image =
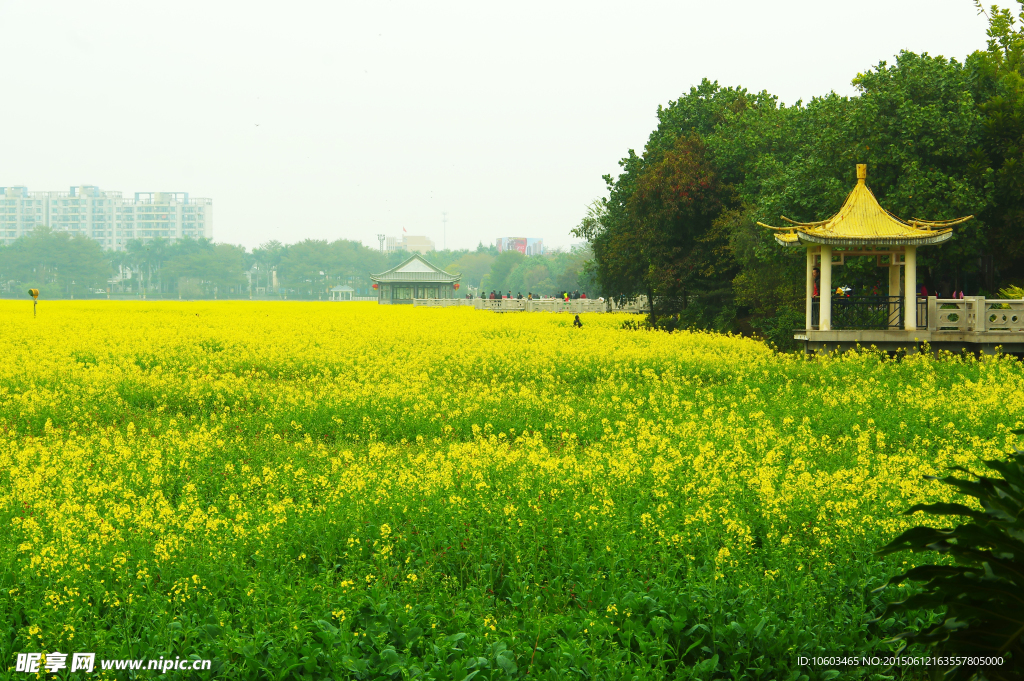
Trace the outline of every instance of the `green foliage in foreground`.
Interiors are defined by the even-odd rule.
[[[885,555],[907,550],[915,552],[935,552],[953,557],[957,565],[940,564],[919,566],[891,580],[889,584],[898,585],[907,580],[925,582],[922,592],[887,608],[887,612],[911,611],[920,608],[945,611],[945,619],[920,632],[908,631],[897,638],[933,644],[940,655],[971,657],[1001,656],[1008,659],[1004,666],[969,664],[948,666],[952,669],[945,678],[955,681],[970,679],[980,672],[984,677],[995,680],[1020,679],[1024,674],[1024,453],[1019,451],[1008,461],[986,461],[987,466],[1001,475],[1001,479],[979,476],[977,482],[953,477],[942,478],[941,482],[953,486],[980,504],[981,511],[958,503],[918,504],[908,510],[907,515],[922,511],[935,515],[969,518],[972,522],[950,528],[915,527],[898,536],[879,553]],[[954,467],[959,471],[972,475],[968,469]]]

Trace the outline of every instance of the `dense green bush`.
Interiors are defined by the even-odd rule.
[[[907,511],[908,516],[920,510],[933,515],[969,518],[971,522],[960,524],[955,529],[918,526],[906,531],[881,550],[880,556],[907,550],[914,552],[934,552],[951,559],[916,567],[889,581],[890,585],[902,585],[907,579],[924,583],[923,590],[907,599],[887,606],[886,613],[912,613],[915,609],[946,610],[943,619],[919,631],[909,630],[896,639],[931,644],[940,656],[958,656],[967,658],[967,663],[947,665],[946,679],[955,680],[976,678],[1001,679],[1020,679],[1024,674],[1024,452],[1019,451],[1007,461],[989,460],[986,465],[1001,475],[1001,479],[977,475],[959,466],[953,468],[978,479],[974,481],[949,476],[938,481],[956,488],[976,503],[969,505],[957,503],[916,504]],[[1002,658],[999,665],[971,663],[972,658]]]

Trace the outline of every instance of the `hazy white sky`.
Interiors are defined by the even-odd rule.
[[[752,90],[767,89],[788,103],[826,93],[853,94],[852,77],[905,49],[961,59],[984,44],[986,23],[969,0],[735,1],[414,2],[410,0],[367,2],[196,2],[0,0],[0,63],[4,64],[0,102],[0,186],[26,185],[32,190],[62,190],[81,183],[119,191],[180,191],[214,199],[214,240],[253,246],[268,240],[353,238],[375,247],[377,235],[426,234],[442,248],[442,211],[448,211],[447,246],[472,247],[500,236],[541,237],[550,246],[566,246],[588,203],[604,193],[603,173],[617,173],[617,162],[631,147],[640,151],[654,126],[656,109],[706,78]]]

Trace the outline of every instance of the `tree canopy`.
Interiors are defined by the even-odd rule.
[[[172,243],[163,239],[130,242],[124,251],[103,251],[95,240],[39,227],[0,250],[0,292],[21,295],[29,288],[39,288],[45,297],[56,298],[121,295],[173,298],[219,298],[278,297],[292,299],[324,299],[333,286],[346,285],[354,289],[356,297],[374,297],[370,275],[396,266],[412,255],[406,251],[381,252],[350,240],[305,240],[288,245],[273,240],[249,251],[240,246],[187,239]],[[476,249],[432,251],[425,258],[436,266],[462,275],[466,291],[476,290],[493,281],[503,289],[552,295],[559,290],[577,290],[587,278],[583,270],[590,253],[587,249],[528,257],[515,251],[498,255],[496,248],[481,246]]]
[[[657,112],[658,122],[641,155],[629,149],[616,176],[605,176],[608,192],[587,213],[574,232],[593,246],[595,280],[602,294],[652,297],[655,315],[679,313],[695,326],[736,329],[802,309],[804,259],[780,248],[757,221],[777,222],[781,214],[800,221],[823,220],[836,212],[853,186],[858,162],[869,166],[868,183],[883,207],[897,215],[939,220],[974,214],[976,219],[958,227],[952,242],[920,252],[918,277],[931,291],[993,293],[1001,286],[1024,283],[1024,233],[1018,227],[1024,214],[1024,14],[994,7],[989,11],[989,44],[963,61],[905,51],[852,78],[857,94],[849,98],[830,93],[786,107],[768,92],[753,93],[706,79]],[[880,275],[867,260],[847,266],[841,274],[854,288],[870,286]]]
[[[103,285],[106,279],[108,269],[98,242],[83,236],[53,231],[46,227],[40,227],[24,237],[17,240],[10,246],[0,250],[0,267],[5,279],[18,281],[24,284],[23,288],[51,289],[63,297],[88,295],[92,288]]]

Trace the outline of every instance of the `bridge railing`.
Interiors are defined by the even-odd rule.
[[[488,310],[498,312],[561,312],[574,314],[593,313],[603,313],[611,311],[634,312],[630,307],[612,309],[608,301],[596,299],[579,299],[566,301],[555,298],[533,299],[470,299],[458,298],[460,299],[415,299],[412,304],[416,307],[446,307],[471,306],[479,310]]]
[[[473,306],[473,301],[468,299],[460,298],[455,298],[451,299],[414,299],[413,302],[414,307],[446,307],[469,306]]]
[[[990,299],[980,296],[972,296],[959,299],[940,299],[929,296],[929,330],[944,332],[995,333],[1024,332],[1024,300]]]
[[[493,299],[480,298],[470,299],[461,298],[445,299],[413,299],[414,307],[444,307],[471,306],[479,310],[488,310],[498,312],[556,312],[573,314],[617,312],[638,313],[647,311],[646,299],[642,297],[634,301],[620,306],[611,301],[598,299],[578,299],[566,301],[558,298],[520,299],[515,298]]]

